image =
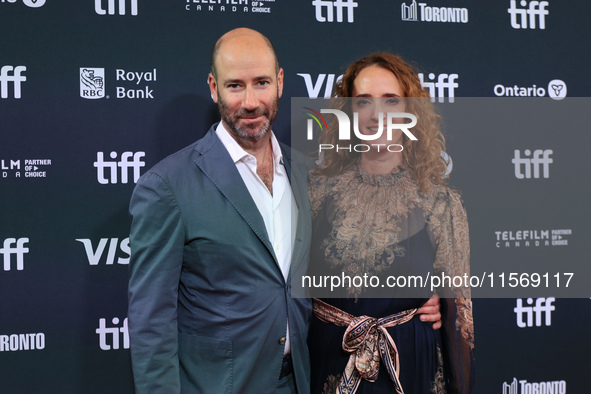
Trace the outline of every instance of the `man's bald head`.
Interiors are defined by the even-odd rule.
[[[226,33],[221,37],[217,41],[212,49],[210,63],[211,73],[216,80],[218,76],[216,67],[217,67],[216,63],[219,53],[223,48],[224,44],[231,43],[239,45],[251,46],[264,45],[271,51],[275,61],[275,70],[277,74],[280,69],[277,55],[274,47],[270,40],[267,37],[256,31],[248,28],[237,28]]]

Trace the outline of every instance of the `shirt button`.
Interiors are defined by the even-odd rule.
[[[280,338],[278,342],[280,345],[284,345],[286,341],[286,337],[281,337],[283,338]]]

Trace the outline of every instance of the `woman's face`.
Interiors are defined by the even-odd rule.
[[[375,65],[367,67],[359,72],[353,83],[352,96],[352,106],[353,112],[358,112],[358,119],[359,133],[367,135],[375,135],[379,128],[381,116],[383,128],[381,137],[372,141],[363,141],[369,144],[398,144],[402,145],[402,131],[399,129],[393,129],[391,140],[387,138],[387,112],[405,112],[404,93],[398,80],[392,72],[384,68]],[[390,122],[400,124],[405,122],[404,118],[395,118]]]

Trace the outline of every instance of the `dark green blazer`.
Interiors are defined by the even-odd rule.
[[[281,368],[286,329],[289,316],[291,348],[296,383],[299,393],[309,393],[309,358],[306,343],[311,307],[311,300],[290,298],[290,277],[286,283],[278,265],[261,216],[229,154],[215,133],[215,124],[204,138],[163,160],[141,177],[134,190],[130,205],[132,220],[130,239],[131,248],[128,319],[134,379],[138,393],[273,393],[276,387]],[[289,148],[282,146],[283,157],[299,212],[296,237],[291,264],[292,270],[305,272],[308,261],[311,228],[306,184],[308,168],[303,160],[292,158]]]

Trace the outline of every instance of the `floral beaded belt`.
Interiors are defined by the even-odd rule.
[[[378,376],[380,359],[393,382],[397,393],[404,394],[399,379],[399,358],[396,344],[385,328],[402,324],[411,320],[417,312],[417,308],[404,311],[379,319],[366,316],[355,317],[341,310],[318,299],[314,299],[314,313],[317,318],[324,322],[347,327],[343,339],[342,346],[345,351],[351,354],[342,377],[337,388],[336,394],[352,394],[356,392],[362,378],[370,382],[375,382]],[[395,356],[394,361],[391,355]]]

